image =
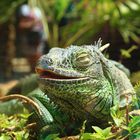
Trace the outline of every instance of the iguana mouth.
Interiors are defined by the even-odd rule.
[[[50,70],[46,70],[39,68],[37,68],[35,69],[37,74],[38,74],[40,78],[51,79],[78,79],[81,77],[72,77],[61,75]]]

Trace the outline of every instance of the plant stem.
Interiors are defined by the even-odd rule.
[[[129,120],[129,115],[128,102],[128,96],[126,94],[126,126],[128,126]]]
[[[12,94],[14,95],[9,95],[2,97],[0,97],[0,101],[4,102],[5,101],[12,100],[10,99],[15,99],[24,100],[26,104],[27,103],[31,105],[37,110],[40,115],[42,114],[38,105],[38,104],[29,98],[25,96],[18,94]]]
[[[58,30],[58,25],[59,24],[55,23],[53,25],[53,40],[52,44],[53,42],[53,47],[58,47],[58,35],[59,37]]]

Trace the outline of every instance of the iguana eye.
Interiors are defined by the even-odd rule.
[[[88,53],[84,52],[79,54],[78,54],[76,58],[76,65],[79,67],[83,68],[89,66],[91,63],[91,57]]]

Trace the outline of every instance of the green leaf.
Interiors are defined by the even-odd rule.
[[[103,135],[103,130],[100,128],[96,126],[92,126],[92,127],[98,134]]]
[[[140,138],[140,133],[135,133],[131,135],[130,135],[129,139],[132,140],[139,140]]]
[[[21,140],[25,139],[28,140],[28,138],[29,134],[26,134],[26,132],[24,130],[22,131],[13,132],[14,135],[16,140]]]
[[[119,110],[119,106],[117,105],[116,105],[112,107],[110,111],[111,117],[112,117],[114,122],[116,125],[117,126],[119,127],[125,120],[124,113],[125,110]]]
[[[123,129],[128,131],[129,132],[130,132],[130,128],[127,126],[123,126],[120,128],[124,128]]]
[[[80,140],[94,140],[95,138],[92,133],[83,133],[80,138]]]
[[[116,126],[120,126],[122,124],[123,120],[120,118],[114,118],[114,123],[115,121]]]
[[[135,129],[140,128],[140,116],[136,116],[132,118],[128,126],[132,129],[130,130],[133,131]]]
[[[43,140],[62,140],[57,136],[60,134],[50,134]]]
[[[30,130],[26,129],[26,124],[28,117],[26,116],[30,116],[29,114],[25,114],[26,117],[24,119],[23,115],[24,117],[24,114],[16,114],[12,116],[8,116],[3,114],[0,114],[0,129],[4,131],[1,133],[0,140],[11,140],[11,136],[17,140],[21,140],[25,139],[28,140],[29,136],[29,131]]]
[[[8,135],[4,134],[3,133],[0,137],[0,140],[12,140]]]
[[[81,131],[81,134],[85,132],[86,122],[87,122],[86,119],[83,123]]]
[[[68,6],[70,1],[68,0],[56,0],[55,3],[54,7],[56,16],[56,18],[59,22],[64,15],[65,15],[66,9]]]
[[[121,49],[120,52],[121,50],[121,55],[126,58],[130,58],[131,56],[131,55],[127,50]]]
[[[107,127],[107,128],[103,130],[103,134],[106,138],[107,137],[109,136],[111,131],[111,127]]]

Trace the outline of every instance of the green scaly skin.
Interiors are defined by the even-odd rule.
[[[36,69],[37,74],[36,78],[39,82],[39,88],[42,90],[37,89],[31,92],[27,92],[28,96],[34,100],[40,107],[42,114],[43,115],[39,115],[36,111],[34,116],[40,126],[40,127],[45,126],[42,130],[45,130],[46,133],[57,133],[59,132],[64,135],[68,133],[73,133],[74,128],[80,127],[85,119],[92,125],[99,124],[97,125],[102,125],[106,123],[110,120],[110,108],[118,103],[121,109],[126,106],[126,102],[131,103],[133,98],[137,98],[136,97],[134,90],[127,76],[123,71],[127,71],[122,65],[105,58],[100,50],[101,44],[100,39],[95,45],[71,46],[65,49],[59,48],[52,48],[48,54],[42,56],[39,60]],[[125,100],[127,95],[127,101]]]

